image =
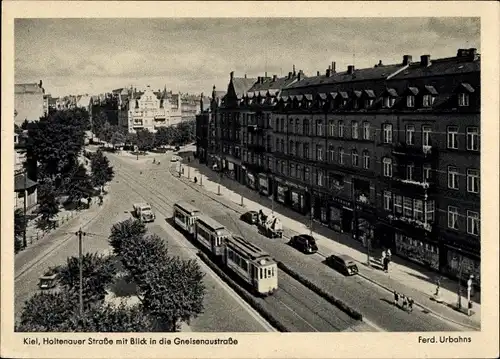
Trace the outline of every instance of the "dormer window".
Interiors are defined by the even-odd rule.
[[[365,99],[365,108],[370,108],[373,104],[373,99]]]
[[[407,107],[410,108],[414,108],[415,106],[415,96],[413,95],[408,95],[407,98]]]
[[[375,97],[373,90],[364,90],[364,95],[365,99],[364,104],[365,108],[369,108],[373,105]]]
[[[459,93],[458,96],[458,105],[461,107],[465,107],[469,106],[469,94],[465,93]]]
[[[384,107],[387,108],[391,108],[393,107],[395,102],[395,98],[394,97],[386,96],[384,99]]]
[[[433,104],[435,100],[435,97],[431,95],[427,94],[423,96],[423,107],[431,107]]]
[[[357,98],[356,98],[354,99],[353,100],[353,109],[358,109],[359,107],[359,102]]]

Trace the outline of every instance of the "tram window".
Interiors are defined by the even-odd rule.
[[[262,279],[263,278],[262,269],[263,268],[259,268],[259,279]]]
[[[272,267],[272,277],[276,276],[275,275],[274,267]]]
[[[246,271],[248,270],[248,266],[246,262],[247,261],[242,260],[242,268]]]
[[[269,269],[267,270],[269,278],[271,278],[271,269]]]

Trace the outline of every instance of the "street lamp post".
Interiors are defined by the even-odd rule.
[[[471,314],[472,303],[471,300],[471,294],[472,284],[474,276],[472,275],[471,274],[467,282],[467,298],[468,302],[467,313],[469,317]]]
[[[462,288],[461,284],[462,276],[462,268],[463,258],[461,257],[460,256],[459,263],[458,289],[457,294],[458,298],[457,305],[458,309],[461,309],[462,307],[461,294],[462,296]]]

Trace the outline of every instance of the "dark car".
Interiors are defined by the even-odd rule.
[[[346,255],[330,255],[326,260],[326,264],[347,276],[350,276],[358,274],[358,268],[354,260],[350,257]]]
[[[309,254],[316,253],[318,250],[317,243],[316,245],[316,240],[312,236],[304,234],[294,236],[290,238],[289,244],[295,248],[303,252],[304,253]]]
[[[247,223],[252,224],[252,225],[257,223],[258,221],[258,212],[256,211],[248,211],[240,216],[240,219]]]

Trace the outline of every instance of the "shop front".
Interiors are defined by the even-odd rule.
[[[320,192],[314,191],[313,193],[313,197],[314,219],[319,221],[323,224],[327,225],[329,224],[328,207],[328,194]]]
[[[279,202],[286,205],[288,207],[293,209],[299,213],[304,214],[308,212],[310,208],[310,199],[305,187],[301,185],[276,177],[275,176],[276,186],[276,194],[275,199]]]
[[[250,188],[256,190],[257,188],[256,176],[252,173],[247,170],[246,175],[246,185]]]
[[[440,243],[442,243],[441,264],[441,271],[446,274],[454,278],[462,278],[462,280],[467,280],[472,274],[474,277],[474,284],[479,287],[480,285],[481,274],[480,267],[480,247],[479,238],[464,238],[457,235],[446,233],[442,233],[440,237]]]
[[[287,203],[288,191],[289,193],[288,187],[287,187],[281,183],[277,183],[276,185],[276,189],[275,200],[280,203],[286,205]]]
[[[421,236],[414,235],[410,236],[407,234],[396,230],[394,236],[395,254],[408,259],[414,262],[421,264],[434,270],[439,271],[439,247],[436,243],[424,241]]]
[[[264,195],[268,197],[271,193],[270,179],[267,174],[261,173],[260,172],[258,176],[259,182],[259,192]]]

